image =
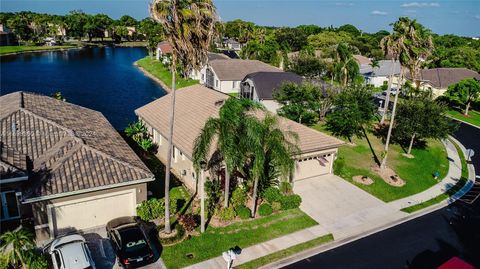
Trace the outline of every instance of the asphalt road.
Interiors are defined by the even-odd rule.
[[[311,257],[290,265],[284,268],[345,268],[352,269],[363,268],[367,269],[374,268],[419,268],[424,269],[435,268],[452,257],[456,256],[460,257],[480,269],[480,199],[477,199],[473,205],[459,201],[447,207],[389,229],[340,247]],[[472,158],[476,171],[480,171],[480,130],[462,123],[455,136],[458,140],[468,148],[473,148],[477,155]]]

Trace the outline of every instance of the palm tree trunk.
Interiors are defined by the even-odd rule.
[[[171,100],[170,121],[168,143],[167,162],[165,170],[165,228],[164,230],[167,234],[171,232],[170,219],[170,201],[169,197],[170,177],[171,162],[172,157],[173,145],[173,135],[175,112],[176,83],[176,53],[174,52],[172,56],[171,70],[172,74],[172,88],[171,86],[172,93]]]
[[[381,119],[380,124],[383,125],[388,111],[388,107],[390,100],[390,95],[392,83],[393,78],[394,74],[395,59],[393,57],[392,59],[392,65],[390,75],[389,77],[387,91],[384,105],[384,109],[383,114]]]
[[[204,233],[205,231],[205,181],[205,172],[202,168],[201,173],[200,185],[201,204],[201,233]]]
[[[230,174],[229,172],[227,163],[225,163],[225,180],[224,199],[224,208],[227,208],[228,206],[229,196]]]
[[[21,252],[17,249],[13,250],[15,251],[15,253],[19,259],[22,266],[22,269],[28,269],[28,268],[23,259],[22,253],[19,253]]]
[[[392,115],[390,120],[389,127],[386,140],[385,147],[384,151],[385,155],[381,163],[380,167],[381,169],[385,169],[387,167],[387,163],[388,151],[391,135],[392,130],[393,128],[395,115],[397,103],[398,101],[398,97],[400,93],[400,89],[397,89],[397,91],[395,95],[393,108],[392,111]],[[400,75],[399,84],[400,86],[403,80],[403,69]]]
[[[256,208],[257,196],[258,182],[258,178],[256,177],[254,182],[254,186],[252,198],[253,198],[251,211],[252,213],[252,217],[254,218],[256,214]]]
[[[411,151],[413,144],[416,134],[414,132],[413,134],[410,141],[409,147],[407,153],[409,156],[411,153]]]

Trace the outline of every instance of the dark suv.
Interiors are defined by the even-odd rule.
[[[141,221],[134,217],[119,217],[108,222],[106,228],[108,236],[119,259],[121,265],[125,268],[134,268],[148,264],[153,262],[154,254],[146,234],[141,224]]]

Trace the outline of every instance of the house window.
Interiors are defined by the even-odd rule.
[[[237,84],[237,81],[233,81],[232,84],[232,89],[235,89]]]
[[[219,85],[219,81],[217,80],[215,80],[215,84],[217,88]]]
[[[1,207],[1,214],[0,219],[2,220],[6,220],[15,219],[20,217],[20,212],[16,194],[15,191],[8,191],[0,193]]]
[[[174,161],[175,163],[176,161],[176,149],[177,148],[173,147],[172,154],[172,158]]]

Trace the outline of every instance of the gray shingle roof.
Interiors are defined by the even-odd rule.
[[[422,69],[420,73],[420,79],[430,84],[436,88],[442,89],[447,88],[451,85],[457,83],[461,80],[467,78],[475,78],[480,81],[480,74],[472,70],[465,68],[435,68],[433,69]],[[407,77],[409,78],[409,73],[407,73]]]
[[[251,73],[260,72],[282,72],[282,70],[276,67],[267,64],[257,60],[226,59],[224,60],[214,60],[209,62],[209,64],[216,74],[220,80],[225,81],[240,81],[247,75]]]
[[[248,74],[244,80],[248,79],[252,80],[255,85],[255,90],[259,98],[263,100],[269,100],[273,99],[272,95],[275,89],[277,89],[281,84],[286,82],[290,82],[298,84],[302,84],[303,78],[296,74],[289,72],[255,72],[257,73]]]
[[[176,93],[175,116],[173,143],[178,148],[187,156],[191,158],[193,150],[193,144],[195,139],[198,135],[206,122],[210,117],[218,117],[219,110],[224,100],[229,99],[228,95],[205,87],[201,85],[194,85],[189,87],[183,88]],[[284,130],[290,130],[296,132],[299,137],[299,148],[304,153],[337,147],[345,143],[340,140],[285,118],[281,118],[280,125]],[[169,119],[171,103],[171,94],[169,94],[135,110],[135,113],[143,119],[147,123],[158,131],[163,137],[167,137],[169,126]]]
[[[23,92],[14,92],[0,97],[0,120],[1,142],[17,154],[25,155],[33,163],[27,194],[30,198],[62,194],[122,183],[134,183],[139,180],[153,179],[153,175],[118,133],[101,113],[89,109],[41,95]],[[2,162],[15,166],[11,161],[12,156],[2,156]]]
[[[391,72],[392,64],[393,64],[391,60],[381,60],[377,63],[379,63],[379,67],[372,68],[370,65],[365,65],[367,64],[360,65],[360,73],[364,75],[373,76],[371,77],[380,76],[390,76]],[[396,60],[394,67],[394,75],[396,75],[400,74],[400,63]]]

